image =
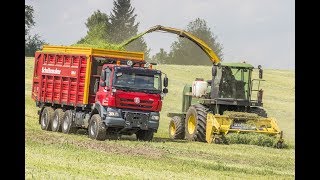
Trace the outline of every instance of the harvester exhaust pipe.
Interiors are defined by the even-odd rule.
[[[212,73],[211,88],[211,93],[210,95],[211,99],[214,99],[218,97],[219,90],[219,86],[216,87],[215,84],[215,80],[214,82],[215,77],[217,74],[217,69],[219,65],[220,67],[220,62],[218,65],[214,64],[213,63],[212,69]]]

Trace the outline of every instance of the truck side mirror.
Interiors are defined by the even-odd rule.
[[[106,72],[107,71],[103,70],[101,72],[101,78],[104,82],[106,79]]]
[[[100,82],[100,86],[103,87],[107,86],[106,85],[106,83],[107,82],[104,81]]]
[[[164,92],[165,94],[168,93],[168,89],[166,88],[164,88],[163,90],[163,94]]]
[[[262,79],[263,77],[263,71],[261,65],[258,65],[259,73],[259,78]]]
[[[165,76],[163,81],[164,87],[168,87],[168,78]]]

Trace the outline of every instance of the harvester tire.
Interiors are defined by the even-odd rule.
[[[54,113],[54,117],[52,121],[51,128],[53,132],[60,132],[62,131],[61,126],[63,119],[64,115],[64,111],[60,108],[59,108],[55,110]]]
[[[64,114],[61,126],[62,132],[66,134],[76,133],[78,129],[75,125],[75,121],[74,123],[73,118],[72,112],[71,110],[67,110]]]
[[[106,139],[107,135],[107,130],[106,126],[103,122],[99,114],[95,114],[91,117],[88,129],[88,133],[90,138],[93,139],[101,141],[104,141]]]
[[[136,132],[136,134],[137,140],[144,141],[151,141],[153,138],[154,134],[154,130],[140,130]]]
[[[207,112],[207,108],[204,106],[200,104],[198,104],[196,105],[190,106],[187,112],[185,122],[185,135],[187,140],[194,141],[206,142],[206,128]]]
[[[265,109],[258,107],[253,107],[255,108],[250,108],[250,113],[254,113],[258,115],[259,116],[267,118],[268,116],[266,111],[265,110]]]
[[[181,117],[177,116],[175,116],[170,120],[169,129],[169,137],[172,139],[184,139],[185,135],[184,121],[182,121]]]
[[[44,130],[51,131],[51,124],[53,119],[54,113],[54,109],[51,107],[45,107],[42,112],[41,114],[40,123],[41,121],[40,125],[41,123],[41,129]]]

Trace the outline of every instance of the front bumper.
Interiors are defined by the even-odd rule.
[[[161,115],[157,112],[149,112],[137,111],[127,110],[112,108],[108,108],[103,112],[102,119],[104,123],[105,123],[107,127],[119,127],[127,129],[138,128],[142,129],[143,130],[148,130],[150,129],[157,130],[159,126],[159,120],[153,120],[152,121],[151,116],[159,116]],[[107,111],[116,111],[121,116],[119,117],[111,117],[107,116]]]

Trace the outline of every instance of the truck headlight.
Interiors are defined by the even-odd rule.
[[[119,113],[115,111],[108,111],[107,114],[107,116],[112,117],[119,117]]]
[[[157,115],[152,115],[151,118],[153,120],[157,120],[158,121],[159,120],[159,116]]]

